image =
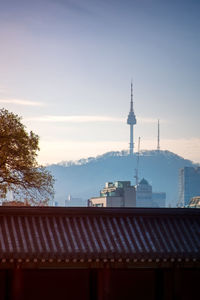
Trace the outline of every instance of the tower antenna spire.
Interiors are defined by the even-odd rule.
[[[133,131],[133,127],[136,123],[136,119],[133,108],[133,84],[131,79],[131,97],[130,106],[130,110],[127,120],[127,124],[130,125],[130,139],[129,150],[129,154],[132,155],[133,153],[134,148]]]
[[[160,122],[158,118],[158,128],[157,141],[157,151],[160,151]]]
[[[131,104],[130,111],[133,112],[133,84],[131,79]]]

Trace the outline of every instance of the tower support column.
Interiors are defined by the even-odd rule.
[[[133,153],[134,148],[133,137],[133,125],[130,125],[130,155],[134,154]]]

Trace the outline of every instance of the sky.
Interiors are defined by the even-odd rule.
[[[83,0],[6,0],[0,0],[0,106],[19,115],[29,131],[33,131],[40,136],[40,150],[38,159],[41,164],[48,164],[98,155],[108,151],[125,150],[129,148],[129,127],[126,122],[130,106],[130,85],[132,79],[133,83],[134,111],[138,122],[134,129],[136,150],[139,136],[141,139],[141,149],[157,149],[157,120],[160,119],[160,145],[162,150],[168,150],[200,164],[200,134],[199,127],[200,91],[200,0],[194,0]]]

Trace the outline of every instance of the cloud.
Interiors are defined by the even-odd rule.
[[[44,104],[40,102],[28,101],[29,100],[17,99],[0,99],[0,103],[8,104],[12,104],[26,106],[43,106]]]
[[[0,93],[4,93],[7,92],[7,88],[3,86],[0,85]]]
[[[148,118],[138,117],[137,120],[142,123],[153,123],[157,122],[157,119],[152,118]]]
[[[109,141],[80,141],[64,140],[62,139],[55,142],[52,140],[44,140],[42,139],[40,143],[40,150],[38,159],[40,164],[46,164],[57,163],[61,161],[72,160],[76,160],[78,159],[91,157],[105,153],[111,151],[119,151],[128,147],[128,143],[125,141],[120,142],[118,141],[113,142]],[[48,150],[51,149],[51,151]]]
[[[94,14],[98,8],[99,10],[99,5],[97,6],[94,1],[89,1],[71,0],[59,0],[55,1],[51,0],[56,6],[61,8],[63,10],[69,11],[79,15],[87,16],[94,15]]]
[[[154,124],[158,122],[158,119],[156,118],[147,118],[139,117],[137,118],[138,122],[145,123],[149,123]],[[163,119],[159,121],[161,121],[161,123],[166,123],[167,121]]]
[[[124,124],[125,118],[115,117],[109,116],[93,115],[79,115],[65,116],[61,116],[45,115],[47,116],[33,117],[27,118],[26,121],[46,122],[59,123],[84,123],[103,122],[123,122]],[[153,118],[139,118],[141,117],[137,118],[139,122],[144,123],[157,123],[158,120]],[[166,121],[162,120],[162,124],[163,123]]]
[[[120,122],[125,120],[123,118],[119,118],[107,116],[103,116],[93,115],[95,116],[87,115],[75,115],[73,116],[46,116],[36,117],[25,119],[28,121],[51,122],[55,122],[74,123],[82,123],[101,122]]]

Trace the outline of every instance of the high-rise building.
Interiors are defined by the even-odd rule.
[[[147,180],[143,178],[136,187],[136,206],[139,207],[151,207],[153,206],[152,195],[152,187],[148,182]]]
[[[90,198],[88,202],[88,206],[103,207],[135,207],[136,205],[136,196],[135,187],[131,186],[131,182],[129,181],[117,181],[115,182],[106,182],[105,187],[100,192],[100,197],[94,197]]]
[[[131,81],[131,97],[130,110],[127,120],[127,124],[130,125],[130,139],[129,150],[129,154],[132,155],[134,150],[134,137],[133,128],[136,123],[136,119],[133,108],[133,85]]]
[[[179,195],[178,206],[184,207],[182,206],[188,206],[191,199],[192,198],[196,196],[200,196],[200,167],[195,168],[193,167],[185,167],[181,169],[180,168],[179,177]]]
[[[154,192],[152,191],[152,187],[148,182],[147,180],[143,178],[136,187],[136,206],[139,207],[165,207],[166,205],[166,193],[164,192]]]

